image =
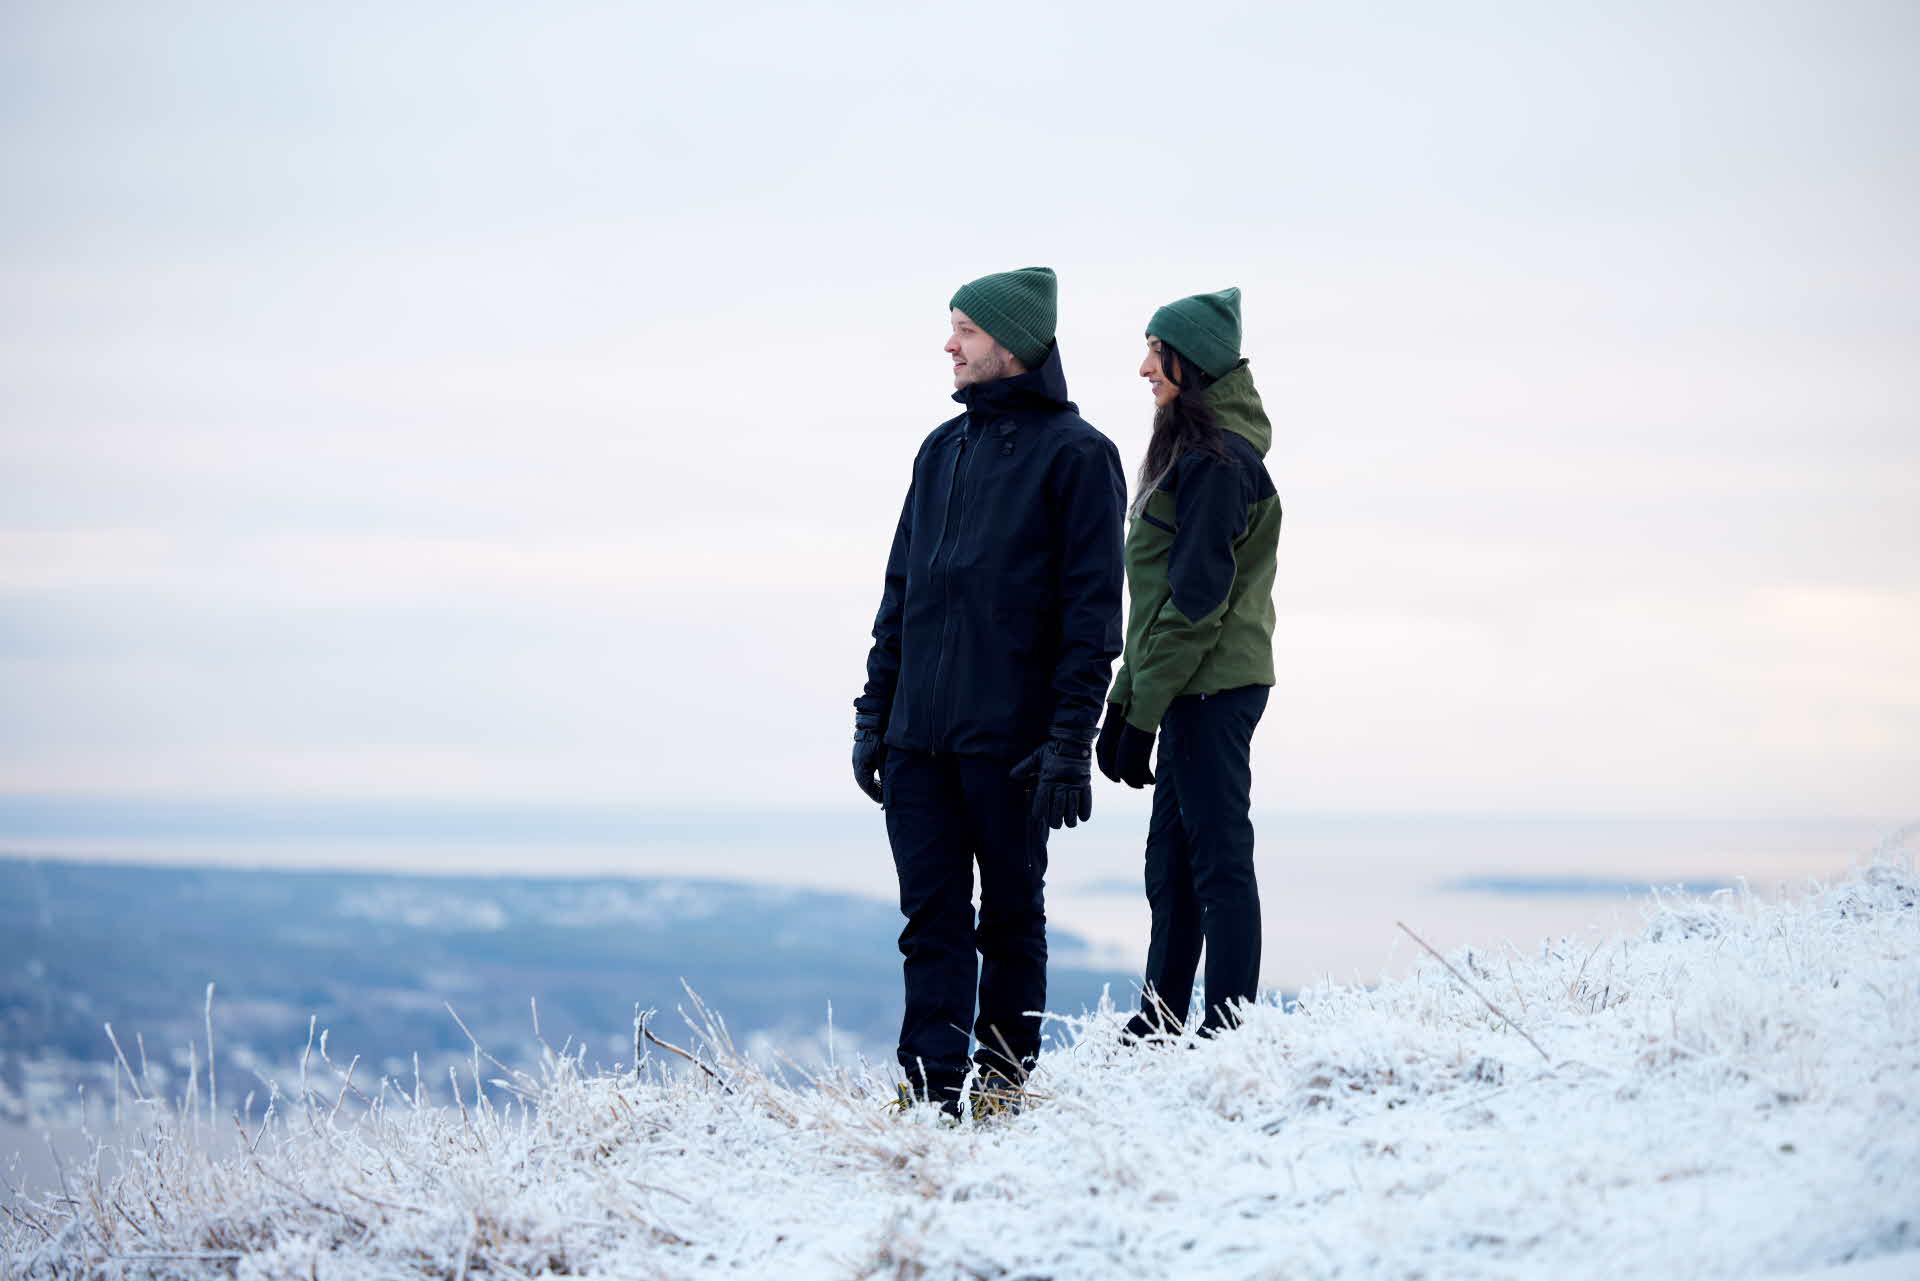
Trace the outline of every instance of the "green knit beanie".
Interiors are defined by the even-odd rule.
[[[1209,376],[1218,379],[1239,363],[1241,341],[1240,290],[1235,286],[1215,293],[1189,296],[1164,306],[1152,315],[1146,333],[1158,338],[1195,363]]]
[[[1049,267],[1033,267],[981,277],[962,286],[950,299],[949,307],[959,309],[1031,370],[1041,364],[1054,340],[1056,323],[1056,275]]]

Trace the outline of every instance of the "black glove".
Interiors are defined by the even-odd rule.
[[[1155,732],[1139,730],[1129,722],[1123,722],[1116,748],[1116,763],[1118,779],[1137,789],[1156,783],[1150,767],[1155,738]]]
[[[1090,819],[1092,811],[1091,750],[1088,744],[1058,739],[1051,739],[1015,766],[1010,775],[1014,780],[1030,782],[1033,789],[1032,818],[1035,823],[1046,822],[1051,828],[1072,827]]]
[[[1123,704],[1110,703],[1099,733],[1095,749],[1096,759],[1102,774],[1112,781],[1121,781],[1118,765],[1117,748],[1125,720]]]
[[[852,756],[853,773],[857,784],[875,803],[884,804],[882,777],[887,749],[882,736],[886,717],[880,712],[857,708]]]

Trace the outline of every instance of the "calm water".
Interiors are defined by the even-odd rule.
[[[1765,820],[1692,818],[1400,817],[1256,814],[1265,935],[1265,982],[1292,988],[1322,976],[1367,981],[1404,969],[1413,947],[1394,924],[1401,920],[1441,950],[1462,943],[1532,947],[1546,936],[1585,935],[1636,925],[1643,897],[1608,890],[1613,886],[1748,883],[1763,893],[1841,875],[1899,826],[1895,819]],[[414,808],[130,808],[95,810],[0,805],[0,851],[12,854],[153,862],[385,870],[470,875],[683,875],[801,885],[892,898],[894,879],[880,812],[727,815]],[[1145,798],[1103,798],[1091,826],[1055,833],[1050,845],[1049,912],[1051,922],[1085,936],[1101,959],[1130,969],[1143,958],[1148,916],[1141,889]]]

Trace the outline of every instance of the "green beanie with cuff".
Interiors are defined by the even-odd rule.
[[[1153,314],[1146,332],[1174,348],[1180,354],[1190,359],[1212,378],[1221,378],[1239,362],[1241,339],[1240,290],[1235,286],[1214,293],[1193,295],[1163,306]]]
[[[1030,369],[1037,367],[1045,358],[1055,338],[1057,285],[1055,273],[1047,267],[1033,267],[988,275],[964,284],[951,298],[949,306],[965,313],[970,319]]]

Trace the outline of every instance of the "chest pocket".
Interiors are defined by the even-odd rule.
[[[1170,546],[1177,531],[1177,510],[1175,497],[1164,490],[1157,488],[1149,493],[1147,500],[1136,515],[1128,535],[1128,544],[1146,553]]]

